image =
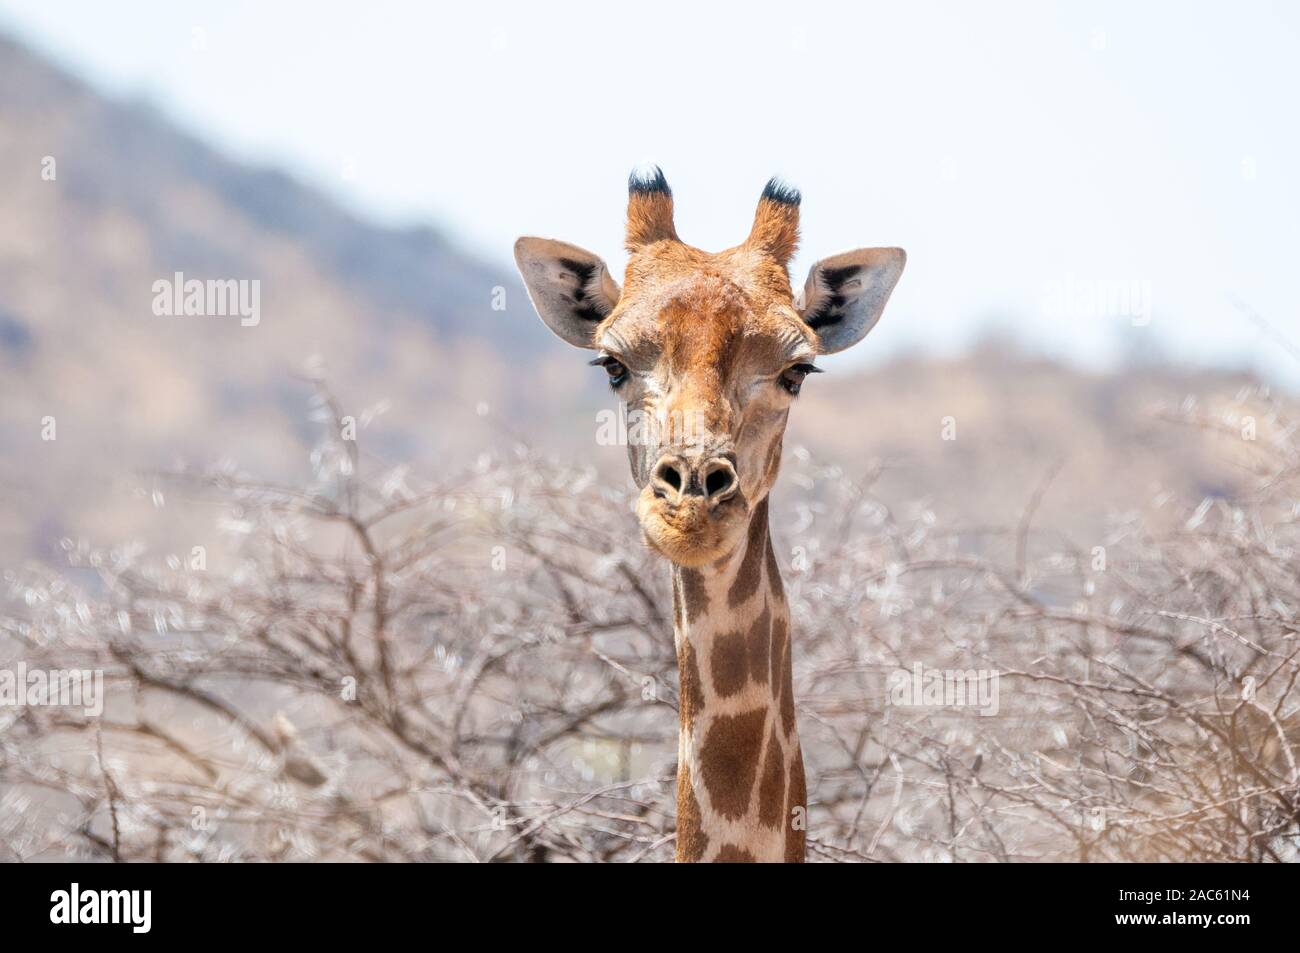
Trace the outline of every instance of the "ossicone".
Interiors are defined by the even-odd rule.
[[[628,251],[633,253],[660,241],[678,241],[673,220],[673,196],[663,172],[657,165],[639,166],[631,172],[628,185],[629,194],[625,245]]]
[[[799,207],[802,197],[797,189],[774,176],[768,181],[761,194],[750,234],[746,242],[747,246],[758,250],[785,267],[797,248],[799,237]]]

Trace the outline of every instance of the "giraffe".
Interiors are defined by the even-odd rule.
[[[572,345],[594,351],[617,397],[649,424],[627,443],[642,535],[650,549],[668,560],[672,580],[674,636],[680,681],[676,857],[679,862],[803,862],[805,853],[807,794],[795,714],[789,610],[768,525],[768,495],[776,479],[789,410],[820,355],[838,352],[858,342],[875,326],[906,262],[901,248],[860,248],[817,261],[796,298],[787,271],[798,241],[799,192],[775,177],[761,193],[750,234],[741,245],[711,254],[681,242],[674,226],[672,191],[659,167],[648,167],[630,176],[625,243],[629,258],[621,287],[601,257],[566,242],[525,236],[515,243],[516,261],[538,315],[553,332]]]

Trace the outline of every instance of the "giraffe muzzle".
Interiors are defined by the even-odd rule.
[[[747,504],[732,457],[712,451],[695,454],[672,451],[662,455],[651,469],[650,478],[640,494],[636,508],[646,542],[656,551],[678,565],[695,568],[713,562],[731,552],[743,537],[747,523]]]

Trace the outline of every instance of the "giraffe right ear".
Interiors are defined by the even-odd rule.
[[[820,339],[822,353],[829,354],[844,350],[862,339],[877,323],[906,263],[906,254],[901,248],[866,248],[843,253],[818,261],[812,266],[804,289],[795,302],[795,308]]]
[[[577,347],[594,348],[593,336],[597,325],[612,311],[620,296],[621,289],[611,276],[604,261],[590,252],[560,241],[523,236],[514,245],[515,258],[535,309],[548,327],[563,340]]]

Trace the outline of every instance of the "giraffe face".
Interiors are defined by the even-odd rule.
[[[632,475],[640,491],[636,510],[648,545],[678,565],[695,567],[726,557],[743,540],[753,507],[765,499],[775,480],[789,411],[820,350],[817,336],[797,314],[785,269],[767,256],[743,247],[714,255],[666,241],[633,253],[618,304],[598,327],[594,342],[616,395],[627,404],[629,419],[643,424],[627,445]]]
[[[628,448],[633,477],[640,490],[637,511],[647,544],[678,565],[695,568],[725,558],[743,542],[753,509],[765,499],[775,480],[789,411],[817,356],[851,347],[874,326],[904,266],[901,249],[860,249],[817,262],[796,298],[786,269],[798,240],[798,193],[773,180],[763,192],[748,240],[716,255],[688,246],[677,238],[672,216],[672,194],[658,169],[647,175],[632,175],[628,208],[627,245],[630,256],[622,288],[614,281],[602,259],[573,245],[545,239],[523,238],[516,243],[516,258],[538,313],[553,331],[573,345],[592,349],[634,424]]]

